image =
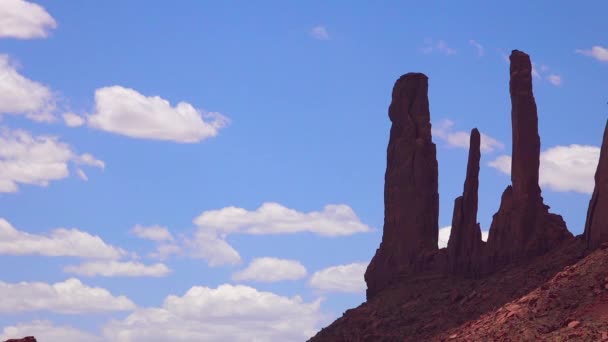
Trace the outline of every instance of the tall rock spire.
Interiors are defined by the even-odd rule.
[[[607,121],[604,133],[603,138],[598,166],[595,175],[595,187],[589,205],[585,227],[584,236],[589,248],[595,249],[601,244],[608,241],[608,151],[608,123]]]
[[[456,198],[455,202],[450,236],[447,247],[448,262],[449,272],[467,276],[474,276],[480,273],[482,250],[484,243],[481,238],[481,230],[477,220],[478,200],[480,151],[480,133],[476,128],[471,131],[469,148],[469,152],[466,175],[464,186],[463,195]]]
[[[561,216],[549,213],[549,207],[544,204],[539,184],[540,139],[538,133],[538,119],[536,105],[532,90],[532,68],[530,57],[522,51],[513,50],[510,57],[510,82],[513,152],[511,170],[512,186],[507,187],[502,197],[499,211],[494,215],[488,239],[488,252],[490,267],[496,266],[521,258],[542,254],[566,239],[572,238]]]
[[[428,93],[428,77],[420,73],[408,73],[397,80],[393,88],[392,99],[389,109],[389,117],[392,123],[387,153],[387,166],[385,176],[385,189],[384,193],[385,215],[382,241],[365,274],[368,289],[367,294],[369,298],[388,285],[395,276],[403,271],[416,269],[419,265],[418,261],[438,250],[438,212],[439,206],[438,183],[438,168],[435,145],[432,141]]]

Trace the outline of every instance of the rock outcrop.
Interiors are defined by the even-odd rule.
[[[571,237],[561,216],[548,212],[549,207],[544,204],[539,185],[540,141],[538,133],[538,121],[537,110],[532,90],[532,65],[528,55],[515,49],[510,56],[510,89],[512,108],[512,154],[511,176],[512,184],[503,193],[499,211],[494,215],[489,234],[487,249],[486,271],[490,272],[509,262],[543,254]]]
[[[472,129],[470,136],[469,153],[463,195],[455,199],[451,232],[447,247],[448,268],[450,273],[468,276],[477,276],[480,274],[481,262],[484,244],[481,238],[481,230],[477,219],[478,201],[480,150],[480,132],[476,129]]]
[[[438,183],[438,168],[435,145],[432,141],[428,93],[428,77],[420,73],[408,73],[397,80],[393,88],[392,99],[389,109],[389,117],[392,123],[387,153],[387,166],[385,176],[385,189],[384,193],[385,215],[382,241],[366,271],[365,277],[368,287],[367,293],[368,299],[389,284],[397,274],[410,270],[418,270],[427,264],[427,259],[433,257],[438,248],[438,214],[439,206]]]
[[[11,339],[4,341],[7,342],[37,342],[37,340],[32,336],[28,336],[23,338],[17,339]]]
[[[598,247],[604,242],[608,242],[608,210],[604,209],[608,207],[608,121],[604,133],[603,138],[598,166],[595,175],[595,187],[589,204],[584,233],[585,239],[589,248],[594,249]]]

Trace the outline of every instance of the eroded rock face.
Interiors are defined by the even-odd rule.
[[[473,129],[470,136],[469,153],[463,195],[456,198],[454,208],[451,232],[447,248],[448,266],[449,272],[456,274],[468,276],[477,276],[480,272],[481,259],[484,243],[481,238],[481,230],[477,220],[478,201],[480,150],[480,134],[477,129]]]
[[[598,166],[595,175],[595,187],[589,205],[585,227],[584,236],[589,248],[594,249],[598,247],[603,243],[608,241],[608,210],[605,209],[608,208],[608,122],[607,122],[603,138]]]
[[[512,108],[512,129],[513,151],[511,173],[512,186],[508,187],[503,194],[499,211],[494,215],[490,230],[487,248],[488,253],[487,266],[489,271],[498,266],[515,260],[545,253],[565,240],[572,238],[561,216],[549,213],[549,207],[544,204],[539,185],[540,139],[538,133],[538,121],[537,110],[532,90],[532,67],[529,55],[515,49],[510,56],[510,89]]]
[[[397,80],[393,88],[392,99],[389,109],[389,117],[392,123],[387,153],[387,166],[385,176],[385,217],[382,241],[364,276],[368,286],[367,294],[369,298],[389,284],[395,275],[409,269],[416,270],[427,264],[426,259],[433,257],[433,253],[437,251],[439,198],[438,191],[438,168],[435,145],[432,141],[428,93],[428,77],[420,73],[408,73]]]

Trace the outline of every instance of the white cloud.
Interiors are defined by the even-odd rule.
[[[453,131],[454,122],[447,119],[442,119],[437,124],[432,126],[432,135],[446,142],[448,146],[469,149],[470,133],[463,131]],[[492,152],[495,150],[504,148],[504,144],[501,142],[483,133],[480,133],[480,148],[481,152]]]
[[[532,64],[532,68],[531,72],[533,77],[538,78],[539,78],[540,80],[541,76],[536,67],[536,65],[533,61],[531,64]]]
[[[0,254],[11,255],[30,255],[53,256],[65,256],[98,259],[117,259],[126,254],[124,250],[107,244],[99,237],[76,229],[58,228],[53,230],[47,235],[32,234],[15,229],[7,220],[0,218]]]
[[[173,295],[167,297],[161,307],[139,309],[121,321],[112,320],[103,330],[108,340],[121,342],[136,341],[162,342],[167,341],[222,341],[301,341],[310,338],[318,329],[320,318],[320,299],[306,304],[299,295],[291,298],[281,296],[268,292],[262,292],[250,287],[240,285],[236,286],[225,284],[214,289],[206,287],[192,287],[181,297]]]
[[[49,30],[56,28],[57,24],[51,16],[42,6],[23,0],[2,0],[0,3],[0,38],[15,38],[20,39],[43,38],[47,37]]]
[[[425,39],[425,46],[419,50],[425,54],[429,54],[435,52],[435,51],[447,56],[448,56],[452,55],[456,53],[456,49],[450,48],[444,40],[440,40],[435,44],[432,43],[434,42],[430,39]]]
[[[358,293],[365,292],[366,286],[364,276],[368,263],[351,263],[351,264],[332,266],[318,271],[313,274],[309,282],[310,286],[319,290],[329,292],[339,292]]]
[[[85,122],[84,118],[76,114],[69,112],[62,114],[62,116],[64,121],[67,126],[72,127],[77,127],[82,126]]]
[[[562,82],[561,76],[556,74],[551,74],[547,76],[547,80],[553,85],[556,86],[560,86]]]
[[[546,187],[554,191],[563,192],[571,191],[589,194],[593,192],[594,186],[594,176],[599,160],[600,148],[595,146],[573,144],[568,146],[556,146],[542,152],[540,156],[539,181],[541,187]],[[487,164],[506,174],[510,174],[511,168],[511,157],[504,155]]]
[[[236,207],[228,207],[218,210],[205,211],[193,221],[202,231],[223,233],[227,234],[231,233],[262,234],[283,234],[309,232],[324,236],[345,236],[357,233],[370,232],[371,228],[361,222],[353,210],[348,205],[326,205],[323,210],[304,213],[285,207],[278,203],[266,202],[253,212],[245,209]]]
[[[330,36],[325,26],[319,25],[314,27],[313,27],[310,32],[311,36],[316,39],[319,40],[329,40]]]
[[[134,310],[136,305],[124,296],[115,296],[105,289],[97,287],[88,287],[75,278],[70,278],[65,281],[52,284],[40,282],[23,282],[11,284],[0,281],[0,297],[2,301],[0,312],[11,313],[42,310],[68,314],[76,314]]]
[[[35,121],[44,121],[48,122],[54,120],[52,112],[55,108],[55,100],[53,95],[49,89],[43,85],[27,78],[17,72],[17,67],[6,54],[0,54],[0,114],[26,115],[24,116]],[[0,32],[2,25],[0,21]]]
[[[39,320],[26,323],[21,323],[11,326],[4,327],[0,335],[0,340],[20,338],[27,336],[35,336],[38,341],[83,342],[81,341],[94,342],[103,342],[102,338],[93,335],[87,332],[82,331],[69,326],[55,326],[49,321],[42,321]]]
[[[304,278],[307,274],[307,270],[299,261],[266,257],[253,259],[247,268],[237,272],[232,275],[232,279],[236,281],[247,281],[270,282],[275,282],[287,280],[296,280]]]
[[[438,248],[445,248],[447,247],[451,231],[451,226],[447,226],[439,229],[438,244]],[[487,241],[489,235],[489,231],[483,231],[482,229],[481,233],[481,237],[483,241]]]
[[[98,88],[95,93],[95,114],[88,116],[88,124],[94,128],[135,138],[140,138],[171,141],[183,143],[195,143],[208,138],[216,136],[221,128],[228,124],[229,120],[220,114],[213,112],[204,112],[185,102],[179,102],[176,106],[172,106],[168,101],[158,96],[145,96],[133,89],[117,86]]]
[[[370,227],[362,223],[352,209],[346,205],[326,205],[322,211],[305,213],[287,208],[277,203],[267,202],[254,211],[249,211],[245,209],[232,206],[217,210],[205,211],[193,220],[198,229],[193,239],[188,239],[186,244],[190,251],[190,256],[206,259],[210,266],[239,263],[241,259],[237,251],[226,242],[226,237],[230,234],[250,234],[254,235],[273,234],[289,234],[307,232],[329,237],[344,236],[371,231]]]
[[[132,233],[141,238],[158,242],[167,241],[173,241],[174,239],[167,227],[157,225],[149,226],[136,225],[132,230]]]
[[[192,239],[185,240],[185,244],[189,251],[189,255],[194,258],[200,258],[206,260],[209,266],[213,267],[225,265],[232,265],[239,264],[241,260],[240,254],[229,244],[225,240],[225,234],[221,237],[213,232],[209,232],[199,229],[195,234],[194,238]]]
[[[587,50],[579,49],[575,50],[575,52],[580,54],[594,58],[599,61],[604,62],[608,62],[608,48],[607,48],[600,46],[593,46],[592,48]]]
[[[476,41],[471,39],[470,41],[469,39],[469,44],[475,47],[477,51],[477,53],[479,57],[483,56],[485,51],[483,46],[479,43]]]
[[[101,161],[88,154],[77,155],[66,143],[59,141],[57,137],[49,136],[32,136],[26,131],[2,129],[0,133],[0,192],[17,192],[19,188],[18,183],[42,186],[46,186],[52,181],[66,178],[69,174],[68,164],[71,163],[104,168],[105,164]]]
[[[78,168],[77,167],[76,173],[79,178],[84,181],[88,181],[88,177],[84,171],[82,169]]]
[[[182,254],[182,249],[179,244],[173,243],[166,243],[158,245],[155,252],[149,254],[150,257],[162,260],[164,260],[173,255],[178,255]],[[239,260],[240,262],[240,258],[239,256]]]
[[[130,261],[127,262],[123,261],[105,260],[103,261],[94,261],[81,263],[80,265],[72,265],[64,267],[64,272],[77,274],[90,277],[94,276],[113,277],[164,277],[170,273],[170,269],[165,265],[161,263],[157,263],[152,265],[146,265],[142,263]]]

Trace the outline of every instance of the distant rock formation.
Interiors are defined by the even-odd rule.
[[[477,129],[473,129],[470,136],[469,153],[463,195],[455,199],[451,231],[447,247],[448,264],[449,272],[456,274],[468,276],[478,276],[480,272],[481,260],[483,251],[484,243],[481,238],[481,230],[477,220],[480,159],[480,134]]]
[[[494,215],[489,234],[487,246],[488,258],[487,271],[492,271],[499,266],[520,259],[543,254],[567,239],[572,238],[561,216],[548,212],[549,207],[544,204],[539,185],[540,139],[538,132],[538,121],[537,110],[532,90],[532,65],[528,55],[518,50],[513,50],[510,57],[510,89],[512,108],[512,154],[511,176],[512,184],[503,193],[499,211]]]
[[[608,152],[608,123],[607,121],[603,137],[599,161],[595,175],[595,187],[589,205],[586,221],[584,233],[588,248],[594,249],[598,247],[604,242],[608,242]]]
[[[408,269],[416,270],[425,264],[424,260],[438,250],[438,215],[439,205],[438,182],[438,168],[435,145],[432,141],[428,93],[428,77],[420,73],[408,73],[397,80],[392,91],[392,101],[389,108],[389,117],[392,123],[387,153],[387,162],[384,193],[385,215],[382,241],[366,271],[365,277],[368,287],[367,294],[369,298],[388,285],[396,274]]]
[[[28,336],[20,339],[11,339],[4,341],[7,342],[37,342],[36,338],[32,336]]]

